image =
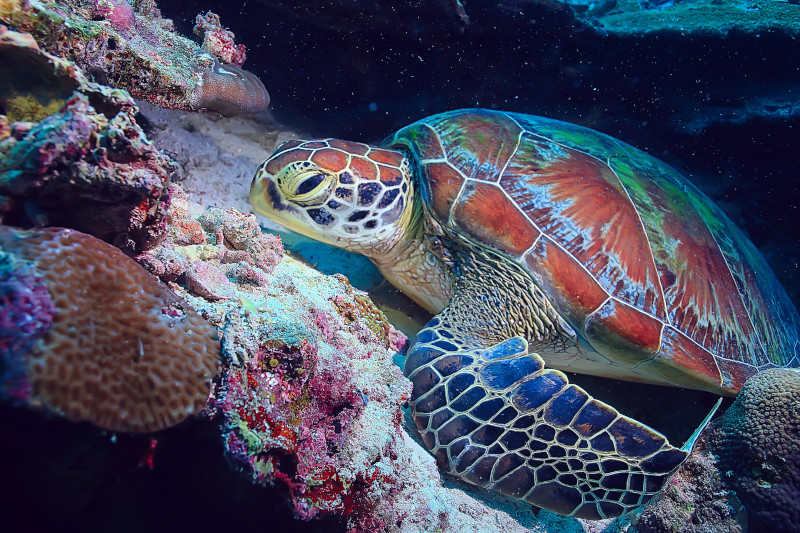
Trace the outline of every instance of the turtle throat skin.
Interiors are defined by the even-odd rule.
[[[434,252],[443,251],[427,222],[428,218],[421,200],[412,187],[412,194],[410,200],[410,217],[404,228],[403,236],[387,254],[369,257],[387,280],[432,314],[440,312],[449,302],[452,292],[452,281],[449,267],[443,257]]]
[[[404,152],[335,139],[317,141],[294,140],[283,143],[257,170],[251,185],[250,201],[255,211],[292,230],[322,242],[365,255],[373,261],[388,280],[429,311],[438,313],[450,299],[450,277],[445,262],[432,253],[425,213],[415,182],[410,159]]]

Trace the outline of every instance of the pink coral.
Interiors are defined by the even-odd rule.
[[[196,35],[203,37],[203,48],[208,52],[213,54],[225,63],[235,65],[239,67],[244,63],[246,56],[246,50],[244,45],[237,45],[234,40],[235,36],[233,32],[222,27],[219,16],[209,11],[205,15],[199,14],[196,18],[196,24],[193,30]]]
[[[127,2],[123,0],[96,0],[95,9],[98,16],[103,17],[117,29],[121,31],[128,32],[133,28],[136,21],[133,10]]]

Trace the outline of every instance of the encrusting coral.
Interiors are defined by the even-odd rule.
[[[233,36],[221,27],[210,13],[205,16],[210,34],[207,47],[211,53],[205,51],[195,43],[175,33],[171,21],[163,18],[154,1],[101,0],[83,1],[79,0],[27,2],[19,0],[0,2],[0,21],[19,31],[31,33],[42,48],[53,54],[74,62],[97,82],[128,90],[136,97],[162,107],[176,107],[190,109],[211,109],[223,113],[256,113],[267,108],[269,98],[263,85],[255,75],[239,68],[244,58],[244,49],[233,42]],[[236,64],[230,68],[219,64],[213,53],[221,53],[223,61],[229,59]]]
[[[176,295],[119,250],[91,236],[69,229],[20,230],[0,225],[0,252],[11,256],[19,267],[17,278],[36,280],[28,285],[41,303],[24,312],[35,325],[35,341],[22,343],[27,353],[2,341],[0,356],[6,368],[15,374],[1,379],[3,396],[61,414],[72,420],[89,422],[103,429],[130,432],[151,432],[172,426],[204,408],[209,395],[212,377],[217,373],[220,345],[215,328]],[[51,303],[37,290],[38,284],[46,287]]]

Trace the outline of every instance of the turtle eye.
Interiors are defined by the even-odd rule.
[[[316,174],[302,181],[298,186],[295,192],[296,196],[301,196],[307,194],[311,192],[324,181],[325,177],[323,174]]]
[[[328,199],[336,183],[336,177],[316,167],[306,164],[299,164],[289,166],[277,176],[277,182],[287,199],[295,203],[305,206],[311,206],[320,205]]]

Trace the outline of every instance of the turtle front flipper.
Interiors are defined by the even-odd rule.
[[[688,454],[671,446],[663,435],[593,398],[581,388],[570,383],[563,372],[546,368],[540,355],[528,352],[528,343],[522,336],[515,336],[494,344],[481,341],[480,332],[465,328],[454,309],[466,307],[451,305],[430,321],[419,334],[409,352],[404,372],[414,384],[411,405],[415,421],[425,443],[446,471],[470,483],[524,500],[530,503],[562,514],[591,519],[614,517],[640,506],[662,487],[670,474]]]

